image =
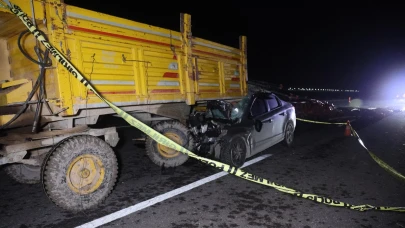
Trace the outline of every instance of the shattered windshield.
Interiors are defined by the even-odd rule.
[[[231,113],[231,119],[234,120],[241,118],[243,114],[247,107],[249,99],[249,96],[245,96],[242,100],[235,104],[233,106]]]
[[[246,108],[248,104],[249,98],[248,96],[242,98],[239,102],[235,102],[229,103],[225,101],[211,101],[209,106],[209,110],[210,110],[206,115],[206,117],[217,119],[227,119],[236,120],[242,117]]]

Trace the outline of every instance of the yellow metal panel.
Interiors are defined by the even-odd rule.
[[[9,65],[11,73],[12,80],[24,79],[29,80],[36,81],[39,74],[39,66],[29,60],[23,55],[18,47],[18,38],[19,34],[12,36],[7,40],[8,49],[8,58],[10,63]],[[47,69],[45,77],[45,86],[48,99],[55,99],[59,98],[58,81],[58,77],[56,77],[56,73],[55,69]],[[33,35],[26,35],[22,40],[21,44],[25,50],[32,58],[37,59],[37,57],[34,51],[34,47],[37,43]],[[47,31],[46,27],[42,24],[38,24],[39,28],[46,33]],[[55,66],[56,59],[51,59]],[[45,47],[39,46],[43,49]]]
[[[221,88],[221,83],[222,85],[220,78],[221,77],[220,70],[220,63],[216,61],[204,59],[197,59],[196,62],[196,68],[198,69],[198,73],[197,76],[198,80],[196,83],[198,90],[198,94],[202,94],[205,93],[214,95],[220,98],[221,96],[222,89]]]
[[[114,43],[116,45],[111,46],[110,44],[112,43],[103,41],[96,42],[93,40],[83,39],[81,40],[88,40],[88,42],[83,41],[81,44],[81,47],[85,53],[87,51],[85,50],[92,52],[99,50],[100,51],[108,52],[108,51],[126,54],[131,54],[131,50],[126,44],[125,46]],[[76,37],[76,39],[78,38],[80,37]]]
[[[182,58],[184,58],[180,55],[177,55],[178,65],[179,69],[178,71],[179,75],[180,89],[182,94],[183,94],[187,91],[185,91],[186,84],[185,75],[183,62],[184,62]]]
[[[241,89],[246,89],[246,48],[241,50],[202,39],[193,37],[191,31],[191,16],[187,14],[182,15],[181,22],[181,33],[136,22],[96,12],[62,4],[58,1],[47,1],[42,5],[39,1],[35,0],[36,19],[40,19],[41,30],[46,32],[52,44],[68,57],[77,68],[89,78],[99,92],[111,101],[119,105],[135,105],[174,102],[185,102],[190,105],[195,104],[196,100],[228,98],[241,96]],[[48,97],[61,107],[69,108],[62,115],[75,115],[79,109],[87,107],[95,108],[105,106],[99,99],[89,92],[58,63],[52,58],[54,68],[47,70],[45,83]],[[7,37],[10,49],[8,54],[11,61],[10,66],[12,73],[13,80],[20,79],[36,80],[39,72],[38,66],[27,60],[21,53],[17,47],[17,34],[25,28],[21,27],[21,22],[11,23],[14,16],[8,13],[0,12],[0,21],[7,21],[0,25],[0,31],[8,31],[9,33],[0,32],[0,37]],[[27,51],[34,57],[33,47],[36,43],[31,35],[24,43]],[[13,1],[30,15],[30,4],[28,0]],[[60,20],[66,11],[66,22]],[[45,16],[47,24],[41,25]],[[236,83],[241,87],[238,93]]]
[[[14,116],[15,115],[0,115],[0,124],[1,126],[5,124],[11,120]]]
[[[144,55],[152,57],[163,58],[173,60],[174,58],[174,53],[172,51],[168,51],[164,52],[160,50],[159,51],[155,51],[145,50],[144,53]]]
[[[225,92],[225,83],[224,76],[225,78],[224,71],[224,63],[222,62],[218,62],[219,76],[220,88],[221,94],[224,94]]]
[[[240,61],[241,63],[240,68],[241,76],[242,88],[244,94],[247,94],[247,90],[246,81],[248,81],[247,59],[247,37],[245,36],[240,36],[240,49],[241,57]]]
[[[24,56],[21,52],[18,47],[18,34],[8,39],[9,54],[10,68],[11,72],[11,76],[14,80],[19,79],[25,79],[36,80],[39,72],[39,67]],[[34,49],[35,44],[36,46],[35,37],[31,35],[23,38],[21,42],[23,47],[26,51],[32,58],[37,59]]]
[[[179,93],[179,87],[177,86],[166,86],[163,88],[162,86],[158,86],[148,85],[148,92],[153,93]]]
[[[32,89],[32,83],[28,83],[18,85],[16,86],[7,88],[1,91],[0,92],[0,105],[4,106],[4,105],[16,103],[20,102],[24,102],[27,98],[27,96],[30,92]]]
[[[141,94],[144,96],[148,95],[147,94],[147,70],[149,65],[144,59],[144,50],[140,49],[138,49],[138,54],[137,56],[139,61],[134,62],[137,64],[139,70],[140,78],[141,79],[139,84],[141,85]]]
[[[171,43],[179,48],[181,44],[180,39],[181,34],[178,32],[141,23],[132,21],[125,19],[76,7],[72,6],[67,6],[66,9],[68,17],[68,25],[73,32],[78,27],[88,29],[93,29],[102,32],[113,33],[121,35],[120,37],[116,36],[111,36],[108,38],[117,39],[124,43],[130,35],[131,38],[140,40],[145,39],[148,41],[161,42],[165,43],[169,45]],[[144,31],[151,31],[154,33],[164,34],[162,35],[156,35]],[[102,37],[102,39],[106,39],[106,37]],[[169,38],[171,34],[172,39]]]
[[[182,94],[181,86],[181,82],[179,80],[179,69],[177,57],[173,52],[168,51],[164,51],[157,49],[153,50],[144,50],[144,60],[149,64],[146,70],[147,78],[148,94],[168,94],[173,93]]]
[[[134,83],[135,81],[135,85],[131,87],[135,90],[135,92],[138,96],[139,99],[140,95],[139,97],[141,90],[140,91],[141,86],[140,83],[142,79],[141,80],[141,76],[139,72],[139,65],[137,61],[133,62],[132,61],[132,66],[133,72],[132,79],[131,79]],[[132,59],[138,59],[138,51],[135,47],[131,49],[132,53]]]
[[[12,80],[10,76],[10,68],[8,56],[9,56],[7,46],[7,40],[1,40],[0,38],[0,82]]]
[[[240,72],[239,65],[233,64],[224,64],[224,74],[225,86],[225,90],[229,97],[230,96],[235,96],[235,94],[241,94],[243,88],[242,85],[243,84],[240,77]]]
[[[87,76],[88,75],[92,72],[91,78],[95,78],[98,74],[103,75],[109,75],[112,77],[123,75],[131,76],[134,74],[133,69],[134,68],[130,65],[128,66],[116,64],[110,64],[103,62],[99,63],[95,63],[83,61],[83,74],[84,72]]]
[[[78,40],[71,37],[66,37],[65,40],[67,51],[68,49],[70,53],[69,58],[70,56],[70,61],[82,72],[83,68],[82,67],[83,61],[81,53],[80,44]],[[70,96],[70,100],[75,99],[80,99],[80,97],[84,97],[86,96],[85,89],[80,84],[77,80],[72,79],[70,75],[68,79],[69,80],[69,84],[64,85],[60,85],[59,88],[63,88],[65,90],[70,91],[70,95],[69,93],[65,93],[66,97],[63,99],[68,99],[68,96]],[[66,80],[65,77],[64,80]]]
[[[4,89],[5,88],[18,85],[23,84],[29,82],[27,79],[19,79],[21,80],[16,80],[8,82],[5,82],[0,84],[0,88]]]
[[[195,79],[196,81],[195,69],[193,69],[192,47],[192,43],[191,38],[192,38],[191,29],[191,15],[186,14],[182,14],[181,21],[181,28],[182,36],[181,34],[182,42],[182,50],[184,54],[183,62],[184,72],[185,85],[186,95],[186,103],[190,105],[195,104]]]
[[[107,97],[112,96],[134,94],[136,93],[135,81],[134,80],[135,70],[132,62],[128,62],[124,63],[122,57],[123,54],[132,59],[132,51],[130,47],[125,47],[113,45],[107,45],[106,43],[90,41],[84,40],[75,41],[77,52],[72,52],[71,56],[81,60],[81,64],[76,65],[87,77],[92,82],[96,89]],[[88,94],[82,86],[78,83],[78,90],[79,88],[83,91],[80,94],[79,100],[84,100],[88,99],[88,96],[96,96],[93,94]],[[92,100],[88,100],[87,104],[91,104]]]

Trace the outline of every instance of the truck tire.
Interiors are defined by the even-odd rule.
[[[41,166],[27,165],[29,164],[13,163],[15,164],[10,164],[5,166],[4,168],[7,175],[15,181],[22,184],[36,184],[41,182]],[[35,157],[29,157],[32,158],[36,158],[41,165],[43,161],[46,156],[46,152],[42,154]],[[48,149],[44,148],[46,149],[41,149],[48,153]]]
[[[221,143],[220,158],[221,162],[225,163],[232,166],[239,168],[239,167],[243,166],[244,163],[246,159],[247,149],[246,145],[245,140],[242,136],[238,135],[234,135],[230,140],[225,140]]]
[[[157,165],[165,167],[173,167],[180,166],[188,160],[188,156],[180,152],[159,144],[154,140],[148,136],[146,140],[146,152],[149,158]],[[164,135],[173,141],[187,149],[191,151],[194,144],[192,136],[187,127],[178,121],[174,120],[168,121],[162,121],[153,126],[153,129]]]
[[[35,184],[40,183],[41,177],[40,179],[41,167],[39,166],[35,166],[24,164],[11,164],[4,167],[6,174],[14,180],[19,183],[26,184]]]
[[[63,141],[54,147],[43,166],[42,175],[42,179],[45,191],[48,197],[57,205],[69,211],[81,211],[93,208],[106,199],[112,190],[117,178],[118,168],[117,160],[113,150],[106,142],[99,138],[87,135],[80,135],[71,137]]]
[[[291,147],[293,143],[294,135],[294,126],[292,121],[288,121],[286,125],[284,136],[284,143],[287,147]]]

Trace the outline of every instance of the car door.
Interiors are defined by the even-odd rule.
[[[267,148],[267,144],[272,136],[273,124],[273,123],[269,115],[269,111],[267,103],[263,98],[257,97],[256,97],[252,104],[250,111],[253,118],[261,121],[262,123],[262,127],[260,131],[258,131],[255,127],[252,133],[252,155],[260,152],[266,149]]]
[[[284,130],[284,126],[286,122],[287,115],[286,110],[283,109],[281,102],[275,95],[272,95],[265,99],[267,104],[270,110],[270,115],[273,122],[272,136],[266,144],[268,148],[269,147],[279,142],[283,139]]]

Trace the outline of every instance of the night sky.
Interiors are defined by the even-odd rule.
[[[180,13],[188,13],[192,15],[192,31],[194,36],[210,40],[231,46],[238,47],[239,35],[246,35],[248,39],[248,61],[249,79],[262,80],[287,86],[302,86],[327,88],[358,89],[364,94],[392,95],[398,92],[405,94],[405,13],[399,9],[389,8],[336,9],[326,8],[322,9],[288,8],[222,8],[199,9],[173,4],[177,7],[156,11],[153,7],[133,8],[128,9],[119,4],[91,4],[92,1],[65,0],[66,4],[72,5],[121,17],[148,24],[178,31],[180,27]]]

